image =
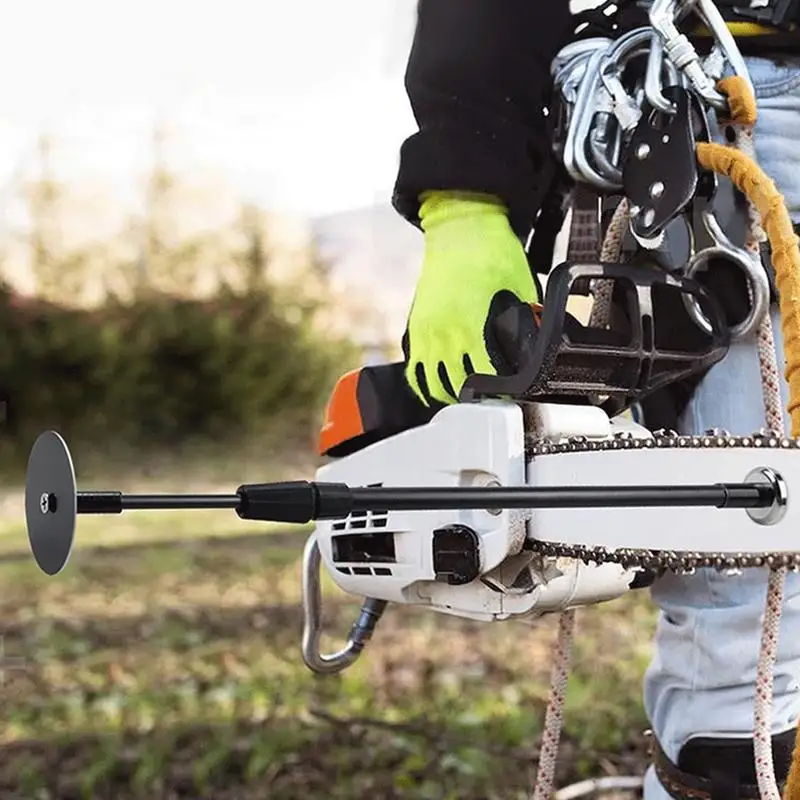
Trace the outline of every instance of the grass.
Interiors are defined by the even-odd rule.
[[[262,536],[266,533],[278,530],[286,530],[286,526],[241,520],[229,511],[211,511],[186,512],[176,511],[139,511],[117,517],[89,516],[80,519],[76,532],[74,553],[78,554],[87,550],[126,548],[183,542],[188,547],[200,547],[207,539],[230,538],[236,539],[253,535]],[[24,520],[24,508],[20,497],[18,517],[0,526],[0,558],[17,554],[28,558],[29,551]],[[310,530],[310,526],[302,526],[299,530]]]
[[[1,639],[7,656],[24,659],[24,668],[7,671],[1,688],[0,798],[55,798],[183,798],[374,798],[510,800],[528,797],[547,693],[556,619],[487,625],[397,606],[390,607],[368,649],[352,669],[333,678],[314,676],[300,659],[299,562],[306,531],[251,528],[231,514],[144,514],[80,521],[75,554],[64,573],[54,578],[43,577],[25,554],[25,535],[17,519],[0,526]],[[644,593],[580,612],[574,671],[569,684],[559,783],[612,772],[642,772],[645,720],[638,697],[655,617]],[[359,603],[326,582],[326,649],[339,645],[351,624]]]

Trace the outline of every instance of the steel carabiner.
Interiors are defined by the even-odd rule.
[[[607,49],[611,44],[613,40],[606,37],[593,37],[588,39],[572,42],[564,46],[556,55],[551,64],[551,75],[558,84],[560,74],[571,69],[578,62],[584,62],[591,54],[599,49]]]
[[[566,155],[568,134],[574,122],[575,108],[582,83],[585,79],[587,68],[593,54],[608,47],[612,40],[607,38],[596,37],[566,45],[556,56],[551,65],[551,75],[553,76],[554,100],[551,110],[554,116],[553,151],[566,166],[574,161],[571,156]]]
[[[630,106],[631,102],[619,80],[614,84],[614,73],[633,53],[649,36],[648,28],[639,28],[624,35],[604,50],[598,48],[591,55],[586,65],[586,72],[580,85],[564,148],[564,160],[567,171],[575,180],[586,182],[603,191],[618,191],[621,187],[621,174],[615,169],[610,173],[592,162],[588,153],[592,139],[592,129],[600,114],[610,113],[619,119],[625,119],[623,110],[618,108],[618,103],[626,103],[630,114],[635,115],[638,111]],[[600,139],[595,141],[595,146],[602,150],[607,149],[601,134]],[[608,118],[600,117],[608,123]]]
[[[714,81],[705,73],[696,50],[687,37],[679,31],[676,21],[682,11],[689,7],[688,3],[681,4],[678,0],[653,0],[648,12],[650,23],[661,39],[666,57],[674,63],[677,68],[685,74],[694,89],[706,103],[719,110],[727,110],[727,98],[716,89]],[[717,20],[711,13],[708,24],[715,36]],[[692,6],[699,0],[692,0]]]
[[[648,13],[651,25],[660,37],[665,54],[687,78],[694,89],[708,105],[723,113],[728,111],[728,100],[716,87],[716,81],[706,73],[696,50],[687,37],[677,29],[676,20],[690,8],[694,11],[710,31],[715,43],[725,57],[734,75],[744,78],[752,90],[752,84],[746,63],[721,13],[712,0],[661,0],[653,0]]]
[[[612,191],[617,188],[614,183],[609,181],[602,175],[591,167],[586,157],[585,149],[592,118],[596,111],[596,96],[600,85],[599,67],[605,51],[598,49],[589,56],[584,77],[579,86],[567,132],[563,157],[565,169],[574,180],[588,183],[602,190]]]
[[[725,20],[713,0],[697,0],[697,12],[713,35],[716,44],[732,70],[733,75],[743,78],[752,92],[754,91],[747,64]],[[727,110],[727,100],[722,110]]]
[[[585,172],[592,171],[603,176],[607,183],[607,190],[616,191],[623,187],[623,176],[620,160],[626,138],[636,126],[641,116],[640,104],[623,83],[622,75],[629,64],[637,58],[647,57],[653,34],[649,28],[642,27],[626,33],[610,47],[600,61],[599,74],[601,85],[597,85],[598,98],[595,111],[591,118],[585,117],[579,122],[577,141],[586,141],[594,164],[589,164],[589,154],[581,150],[575,155],[578,166]]]
[[[607,49],[613,43],[611,39],[599,37],[572,43],[562,48],[551,63],[551,73],[554,88],[568,106],[574,106],[577,99],[578,91],[585,74],[588,63],[593,53]]]
[[[641,115],[641,111],[623,86],[621,76],[629,62],[638,56],[648,54],[647,46],[653,34],[649,28],[641,27],[623,35],[612,47],[608,49],[600,64],[600,78],[607,93],[614,101],[615,114],[625,129],[629,130],[633,128]]]
[[[615,182],[620,189],[623,185],[623,173],[621,160],[626,140],[630,133],[636,126],[641,115],[642,86],[637,80],[629,92],[623,84],[620,75],[615,72],[611,74],[610,65],[605,65],[601,72],[601,79],[610,96],[598,103],[598,110],[590,128],[588,146],[597,169],[611,181]],[[648,54],[647,49],[636,49],[628,54],[623,63],[623,69],[633,60]]]
[[[589,134],[588,145],[593,159],[599,171],[606,177],[622,186],[622,171],[619,163],[623,147],[624,130],[613,113],[605,110],[597,113]]]
[[[302,658],[307,667],[317,674],[332,674],[340,672],[352,665],[358,658],[374,630],[388,603],[384,600],[366,599],[362,606],[360,615],[351,630],[345,646],[337,652],[329,655],[320,653],[319,642],[322,631],[322,603],[320,573],[321,557],[316,535],[312,533],[308,538],[303,552],[301,589],[303,613]]]
[[[666,71],[671,85],[684,85],[684,76],[680,73],[672,62],[665,57],[663,41],[658,34],[654,31],[651,37],[650,49],[644,79],[644,94],[651,107],[665,113],[671,114],[675,112],[675,105],[663,94],[661,81],[664,72]]]

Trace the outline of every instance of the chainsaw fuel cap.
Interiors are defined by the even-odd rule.
[[[69,559],[74,539],[77,511],[77,490],[73,462],[65,440],[55,431],[47,431],[40,434],[33,446],[28,461],[25,486],[25,512],[29,543],[35,560],[42,571],[51,576],[61,571]]]

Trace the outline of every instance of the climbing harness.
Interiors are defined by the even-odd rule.
[[[631,103],[611,101],[621,135],[629,134],[632,127],[626,120],[658,119],[659,125],[643,126],[627,139],[629,181],[625,181],[624,170],[605,171],[604,180],[597,180],[597,173],[587,170],[577,176],[569,167],[577,161],[566,152],[565,163],[572,176],[601,190],[618,187],[618,178],[612,187],[606,178],[623,174],[624,198],[617,208],[602,246],[601,260],[619,260],[626,223],[635,240],[644,248],[661,245],[665,226],[687,205],[686,191],[705,202],[700,218],[714,244],[691,256],[682,273],[694,279],[715,259],[738,265],[747,278],[751,311],[746,320],[730,329],[731,340],[757,334],[768,431],[778,435],[784,430],[774,344],[769,313],[769,287],[758,244],[763,238],[758,212],[770,214],[770,206],[762,201],[762,209],[755,208],[750,195],[751,223],[745,248],[733,248],[711,211],[717,178],[712,172],[709,179],[676,180],[677,190],[671,199],[656,171],[649,175],[644,163],[653,164],[652,153],[659,144],[693,146],[691,131],[681,124],[687,116],[686,94],[679,90],[690,84],[699,98],[722,114],[733,129],[736,150],[753,158],[752,129],[755,122],[755,107],[745,65],[721,16],[710,2],[697,3],[697,12],[716,35],[714,47],[704,66],[675,26],[675,4],[655,0],[649,10],[650,23],[656,34],[643,75],[644,95],[643,112],[638,118],[631,114]],[[797,569],[796,560],[751,558],[746,555],[737,559],[704,559],[700,564],[739,570],[754,563],[771,566],[757,674],[754,737],[756,775],[761,798],[780,798],[772,758],[771,715],[772,681],[787,565]],[[731,177],[739,166],[737,187],[749,195],[743,180],[747,167],[738,156],[710,144],[706,134],[696,145],[700,166]],[[608,280],[595,288],[595,302],[589,325],[608,325],[611,296]],[[560,688],[568,651],[562,640],[556,654],[558,664],[553,678],[550,705],[563,703]],[[689,80],[673,81],[665,92],[658,80],[663,74],[665,55]],[[607,121],[609,109],[608,96],[601,96],[594,110],[581,107],[583,119]],[[694,322],[708,332],[711,328],[694,299],[684,294],[684,305]],[[735,93],[718,91],[724,63],[740,81]],[[798,796],[798,760],[795,756],[786,789],[786,798]],[[535,797],[548,797],[552,786],[552,767],[538,782]],[[572,95],[563,91],[564,80],[557,70],[563,69],[556,59],[553,65],[562,103],[572,103]],[[671,554],[672,562],[692,569],[698,560]],[[560,626],[560,640],[572,637],[572,619]],[[552,712],[550,740],[557,741],[558,713]],[[587,129],[586,149],[598,159],[591,132]],[[781,305],[784,324],[793,310]],[[633,40],[634,34],[629,33],[618,41]],[[783,247],[794,246],[790,235]],[[556,546],[552,555],[565,554]],[[694,159],[683,159],[683,164],[693,164]],[[633,86],[634,93],[641,92],[641,86]],[[576,140],[567,137],[567,147]],[[790,229],[784,224],[784,239]],[[789,363],[787,378],[793,373]],[[646,185],[649,197],[641,191]]]
[[[554,60],[553,147],[569,178],[575,207],[568,260],[549,272],[543,306],[517,305],[490,320],[491,331],[509,366],[497,375],[470,374],[455,405],[423,407],[406,384],[402,362],[364,367],[341,377],[329,400],[318,449],[328,459],[312,481],[244,485],[224,495],[131,495],[113,491],[78,491],[69,448],[55,431],[42,432],[32,447],[26,479],[25,510],[30,547],[41,570],[52,576],[62,571],[70,556],[79,514],[117,514],[138,509],[232,509],[243,519],[315,524],[302,558],[303,660],[320,675],[341,672],[358,660],[390,603],[412,605],[483,622],[559,613],[558,636],[533,799],[551,799],[577,610],[650,585],[660,574],[710,568],[735,576],[745,569],[769,567],[769,582],[757,676],[754,745],[758,791],[763,800],[781,800],[771,758],[771,691],[785,575],[800,568],[800,507],[789,501],[800,489],[800,251],[783,198],[753,158],[752,134],[756,112],[746,64],[712,0],[655,0],[644,23],[627,30],[604,29],[568,44]],[[648,429],[621,414],[662,389],[702,375],[725,357],[732,340],[757,336],[766,414],[765,429],[741,437],[716,429],[695,437]],[[321,653],[323,569],[342,590],[365,600],[343,648],[332,654]],[[785,437],[766,276],[759,250],[765,238],[771,247],[783,333],[792,435]],[[717,218],[715,202],[722,177],[748,199],[750,224],[742,245],[734,244]],[[721,267],[743,275],[748,313],[736,322],[705,277]],[[676,266],[660,265],[669,230],[683,223],[691,236],[691,252]],[[702,59],[679,28],[693,13],[713,35],[712,51]],[[635,778],[571,786],[554,795],[564,800],[605,788],[636,785]],[[705,797],[702,789],[682,788],[675,768],[660,764],[659,774],[676,797]],[[795,751],[782,800],[800,800],[800,745]],[[587,325],[567,311],[570,298],[589,295],[595,299]],[[713,142],[711,117],[734,131],[734,146]],[[600,243],[600,213],[605,204],[611,216]],[[643,484],[630,485],[631,474],[647,476]],[[697,246],[702,233],[712,245]]]

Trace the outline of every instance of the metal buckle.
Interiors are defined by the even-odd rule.
[[[759,24],[770,26],[784,30],[791,30],[798,22],[798,12],[800,4],[799,0],[767,0],[766,4],[757,5],[758,0],[751,0],[751,5],[746,8],[734,5],[731,9],[736,15]]]

